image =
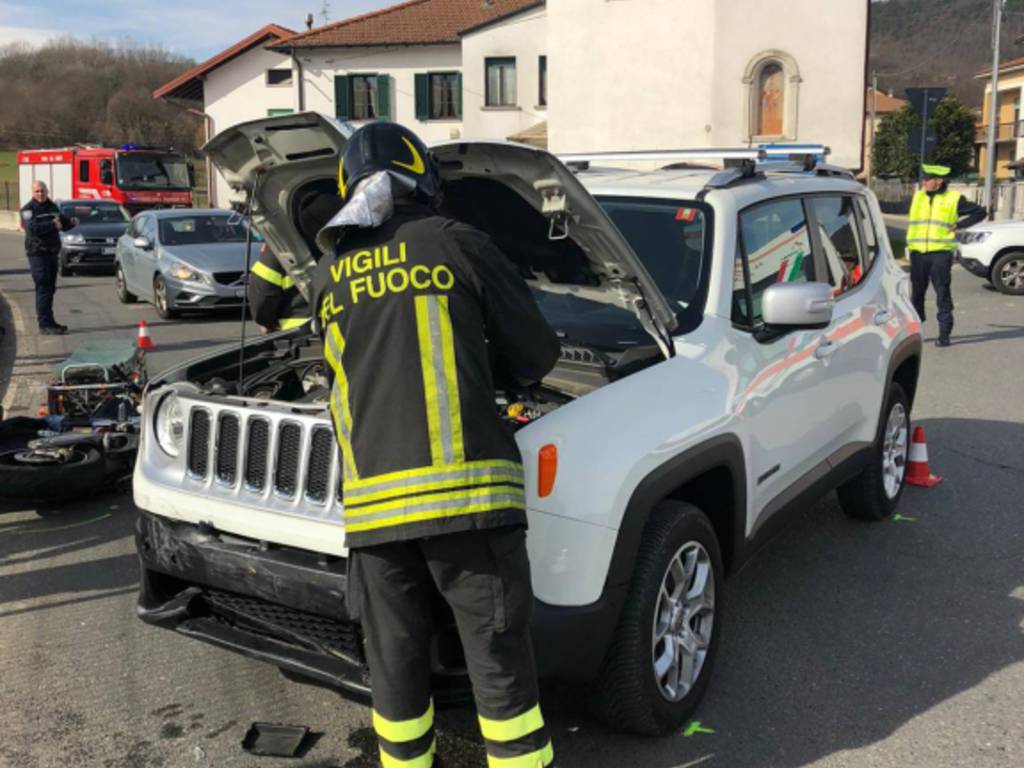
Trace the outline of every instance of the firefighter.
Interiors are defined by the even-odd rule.
[[[384,768],[430,768],[435,750],[431,677],[432,598],[439,593],[452,609],[464,651],[490,767],[540,768],[552,764],[553,751],[541,713],[529,622],[533,598],[526,548],[523,468],[514,437],[497,415],[492,364],[523,382],[537,382],[555,365],[559,344],[515,267],[482,231],[438,215],[439,177],[435,162],[417,136],[398,124],[375,121],[351,135],[339,167],[339,190],[345,205],[317,237],[322,251],[336,255],[320,262],[314,281],[314,306],[332,377],[330,408],[340,449],[348,566],[347,608],[362,623],[372,684],[373,720]]]
[[[62,215],[57,205],[49,198],[47,184],[38,180],[32,183],[32,199],[20,209],[21,225],[25,233],[25,247],[35,288],[35,304],[38,327],[41,334],[50,335],[67,334],[68,327],[57,323],[53,314],[53,303],[59,266],[59,256],[61,249],[61,231],[78,226],[79,220]]]
[[[955,233],[957,229],[972,226],[985,218],[985,209],[968,201],[958,193],[947,189],[946,180],[950,172],[949,167],[924,164],[922,168],[922,187],[914,193],[908,216],[907,247],[910,252],[911,268],[912,302],[921,320],[925,320],[925,297],[929,281],[935,289],[939,335],[935,343],[937,347],[949,347],[954,322],[953,313],[954,307],[951,292],[951,268],[957,243]]]
[[[293,280],[282,267],[265,242],[261,247],[258,259],[251,269],[248,290],[250,306],[253,319],[258,325],[262,334],[266,334],[279,330],[288,330],[302,325],[310,320],[309,306],[304,296],[300,293]]]

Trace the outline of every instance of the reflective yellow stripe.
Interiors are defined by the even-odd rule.
[[[346,504],[345,518],[365,517],[374,514],[412,507],[433,507],[439,509],[443,506],[455,506],[454,502],[466,501],[474,503],[497,496],[521,498],[526,499],[521,485],[489,485],[481,487],[421,494],[410,498],[406,497],[389,501],[374,503],[353,507]]]
[[[543,768],[553,763],[554,755],[552,746],[549,741],[546,746],[539,750],[520,756],[505,758],[494,757],[488,754],[488,768]]]
[[[332,387],[329,406],[334,423],[335,431],[342,453],[343,480],[347,483],[351,479],[359,478],[351,444],[352,420],[349,403],[349,386],[342,362],[345,343],[339,328],[335,322],[328,326],[324,349],[325,359],[334,372],[334,383]]]
[[[378,736],[390,742],[408,742],[419,738],[426,734],[433,725],[434,719],[434,708],[432,699],[427,710],[422,716],[408,720],[396,721],[386,719],[374,709],[372,713],[372,721],[374,729]]]
[[[403,470],[362,478],[348,485],[346,490],[350,491],[359,489],[376,490],[383,484],[435,475],[441,476],[475,470],[490,470],[522,473],[522,465],[518,462],[500,459],[485,459],[472,461],[440,467],[432,466],[426,466],[407,470]]]
[[[442,358],[447,394],[448,414],[441,414],[449,419],[449,431],[451,442],[451,456],[446,458],[447,463],[458,463],[464,461],[465,457],[459,393],[453,334],[449,309],[449,296],[443,296],[438,298]]]
[[[382,748],[379,750],[382,768],[430,768],[433,764],[433,757],[436,750],[436,740],[431,743],[427,752],[419,756],[410,759],[404,760],[394,757],[388,754]]]
[[[257,276],[270,283],[285,290],[294,287],[294,280],[289,276],[276,271],[262,262],[257,262],[252,268],[252,273]]]
[[[437,465],[443,463],[443,456],[440,432],[440,412],[437,385],[434,372],[432,343],[428,317],[428,300],[436,298],[431,296],[416,296],[415,302],[416,321],[424,389],[427,420],[432,464]]]
[[[345,504],[361,505],[367,503],[400,495],[404,496],[422,494],[429,492],[462,487],[469,485],[478,486],[500,484],[516,484],[522,488],[523,478],[522,472],[516,473],[490,473],[477,476],[469,480],[459,477],[430,482],[404,484],[388,490],[383,490],[371,493],[351,494],[345,489]]]
[[[436,519],[441,519],[510,508],[512,505],[506,501],[495,501],[482,504],[455,508],[450,510],[434,511],[429,511],[413,514],[407,514],[368,522],[352,523],[346,519],[345,528],[347,532],[359,532],[391,527]],[[521,503],[517,508],[525,508]]]
[[[310,318],[284,318],[279,321],[279,325],[282,330],[289,330],[303,325],[310,322]]]
[[[543,727],[544,723],[539,704],[526,712],[506,720],[489,719],[482,716],[478,717],[482,735],[487,740],[499,742],[507,742],[519,739]]]

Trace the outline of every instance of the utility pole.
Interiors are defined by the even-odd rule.
[[[868,168],[868,186],[874,188],[873,179],[874,175],[873,156],[875,147],[876,127],[877,89],[877,71],[873,69],[872,74],[870,113],[870,151],[865,161]]]
[[[1000,57],[1000,45],[1001,13],[1004,0],[993,0],[993,21],[992,44],[993,61],[992,66],[988,132],[987,131],[984,195],[984,204],[988,212],[988,219],[993,220],[995,211],[994,198],[994,178],[996,170],[995,154],[996,148],[996,136],[999,107],[998,80]]]

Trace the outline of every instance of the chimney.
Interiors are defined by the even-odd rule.
[[[313,26],[314,20],[314,15],[311,13],[307,13],[305,20],[307,30],[311,30]]]

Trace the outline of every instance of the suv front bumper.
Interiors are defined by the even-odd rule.
[[[284,671],[304,679],[361,696],[369,695],[370,684],[359,626],[351,620],[345,607],[346,559],[277,546],[142,512],[137,523],[136,542],[142,573],[137,612],[142,621],[276,665]],[[535,602],[532,627],[539,672],[543,678],[590,679],[598,674],[625,596],[625,588],[610,590],[594,605],[566,608]],[[435,615],[436,632],[432,652],[435,695],[439,701],[467,698],[470,690],[462,652],[450,610],[438,599]]]
[[[965,256],[959,251],[956,256],[956,262],[973,275],[984,278],[989,278],[989,265],[983,263],[977,259]]]

